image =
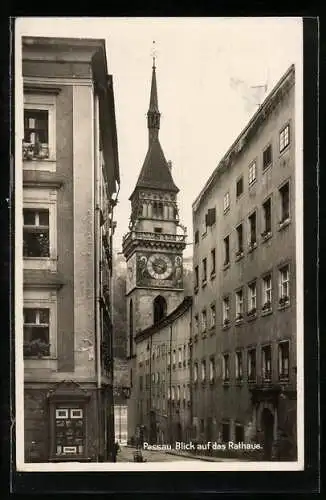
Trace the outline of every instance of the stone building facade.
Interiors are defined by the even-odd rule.
[[[130,230],[123,240],[123,250],[127,263],[127,287],[126,292],[128,335],[128,354],[131,391],[128,408],[128,435],[134,437],[137,419],[139,375],[139,362],[137,358],[136,338],[139,333],[157,323],[164,317],[169,315],[183,302],[183,262],[182,253],[185,246],[185,230],[179,223],[177,200],[178,189],[172,178],[171,165],[166,160],[159,140],[160,116],[158,105],[155,63],[153,64],[149,110],[147,114],[149,141],[148,150],[135,188],[130,198],[131,204]],[[154,409],[149,406],[148,414]]]
[[[273,458],[296,459],[296,276],[295,184],[295,71],[293,65],[268,96],[217,167],[193,205],[194,247],[194,288],[192,341],[193,345],[192,375],[193,422],[197,439],[206,440],[260,442],[264,447],[259,457],[269,460]]]
[[[112,332],[111,309],[112,240],[114,230],[113,211],[120,182],[112,78],[108,73],[104,40],[24,37],[22,43],[24,111],[24,130],[16,130],[23,142],[22,167],[23,173],[23,201],[24,371],[25,462],[67,461],[90,461],[109,460],[114,438],[114,421],[112,399]]]

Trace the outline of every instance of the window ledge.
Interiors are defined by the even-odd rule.
[[[243,258],[244,257],[244,253],[242,250],[242,252],[238,254],[236,252],[235,261],[237,262]]]
[[[272,236],[272,232],[270,231],[266,233],[261,233],[262,238],[262,242],[265,242],[269,240]]]
[[[227,263],[223,265],[223,269],[224,271],[228,269],[230,266],[230,262]]]
[[[207,235],[207,230],[203,233],[202,234],[201,238],[202,236],[202,239],[206,237]]]
[[[273,311],[272,308],[270,308],[268,309],[263,310],[263,308],[261,314],[263,316],[266,316],[272,314]]]
[[[223,383],[222,381],[224,387],[229,387],[230,385],[230,381],[224,380],[223,379]]]
[[[196,286],[195,288],[194,286],[194,293],[197,294],[198,293],[198,289],[200,289]]]
[[[278,310],[283,310],[289,307],[290,305],[290,301],[287,302],[281,305],[279,303]]]
[[[279,224],[279,230],[281,230],[287,227],[291,222],[291,218],[288,218],[283,221],[280,221]]]
[[[228,330],[231,326],[231,322],[230,320],[227,324],[223,324],[223,330]]]
[[[252,321],[256,319],[257,319],[257,312],[254,313],[249,315],[248,313],[247,316],[247,321]]]
[[[251,188],[257,183],[257,179],[256,178],[250,183],[249,184],[249,190]]]
[[[257,242],[253,243],[249,243],[248,253],[250,253],[254,251],[257,247]]]
[[[241,324],[242,322],[243,324],[244,318],[242,317],[240,318],[236,318],[235,323],[237,325]]]
[[[216,272],[214,272],[216,271],[212,272],[210,276],[211,280],[215,278],[216,276]]]
[[[207,279],[206,279],[202,281],[202,288],[204,288],[207,284]]]

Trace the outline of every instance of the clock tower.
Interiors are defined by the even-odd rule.
[[[149,138],[148,150],[134,190],[129,198],[131,203],[131,213],[129,231],[123,239],[123,250],[127,263],[127,283],[126,294],[128,325],[128,352],[131,361],[135,355],[135,335],[139,332],[159,321],[163,317],[171,313],[183,300],[183,261],[182,252],[185,247],[186,231],[179,223],[177,200],[178,189],[174,182],[171,171],[171,163],[166,161],[159,139],[160,117],[158,106],[155,59],[153,61],[151,88],[149,109],[147,115],[147,123]]]

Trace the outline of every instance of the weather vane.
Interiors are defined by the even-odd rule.
[[[153,59],[153,67],[155,67],[155,62],[157,55],[157,53],[155,43],[156,43],[155,40],[152,42],[152,46],[151,55]]]

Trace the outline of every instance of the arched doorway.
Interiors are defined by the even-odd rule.
[[[261,426],[263,433],[263,438],[264,442],[263,445],[264,447],[263,460],[271,460],[272,458],[273,435],[274,427],[274,417],[272,413],[268,408],[264,408],[261,415]]]
[[[154,318],[154,323],[156,323],[160,321],[166,314],[167,306],[165,298],[163,296],[159,295],[154,300],[153,306],[154,310],[153,312]]]

